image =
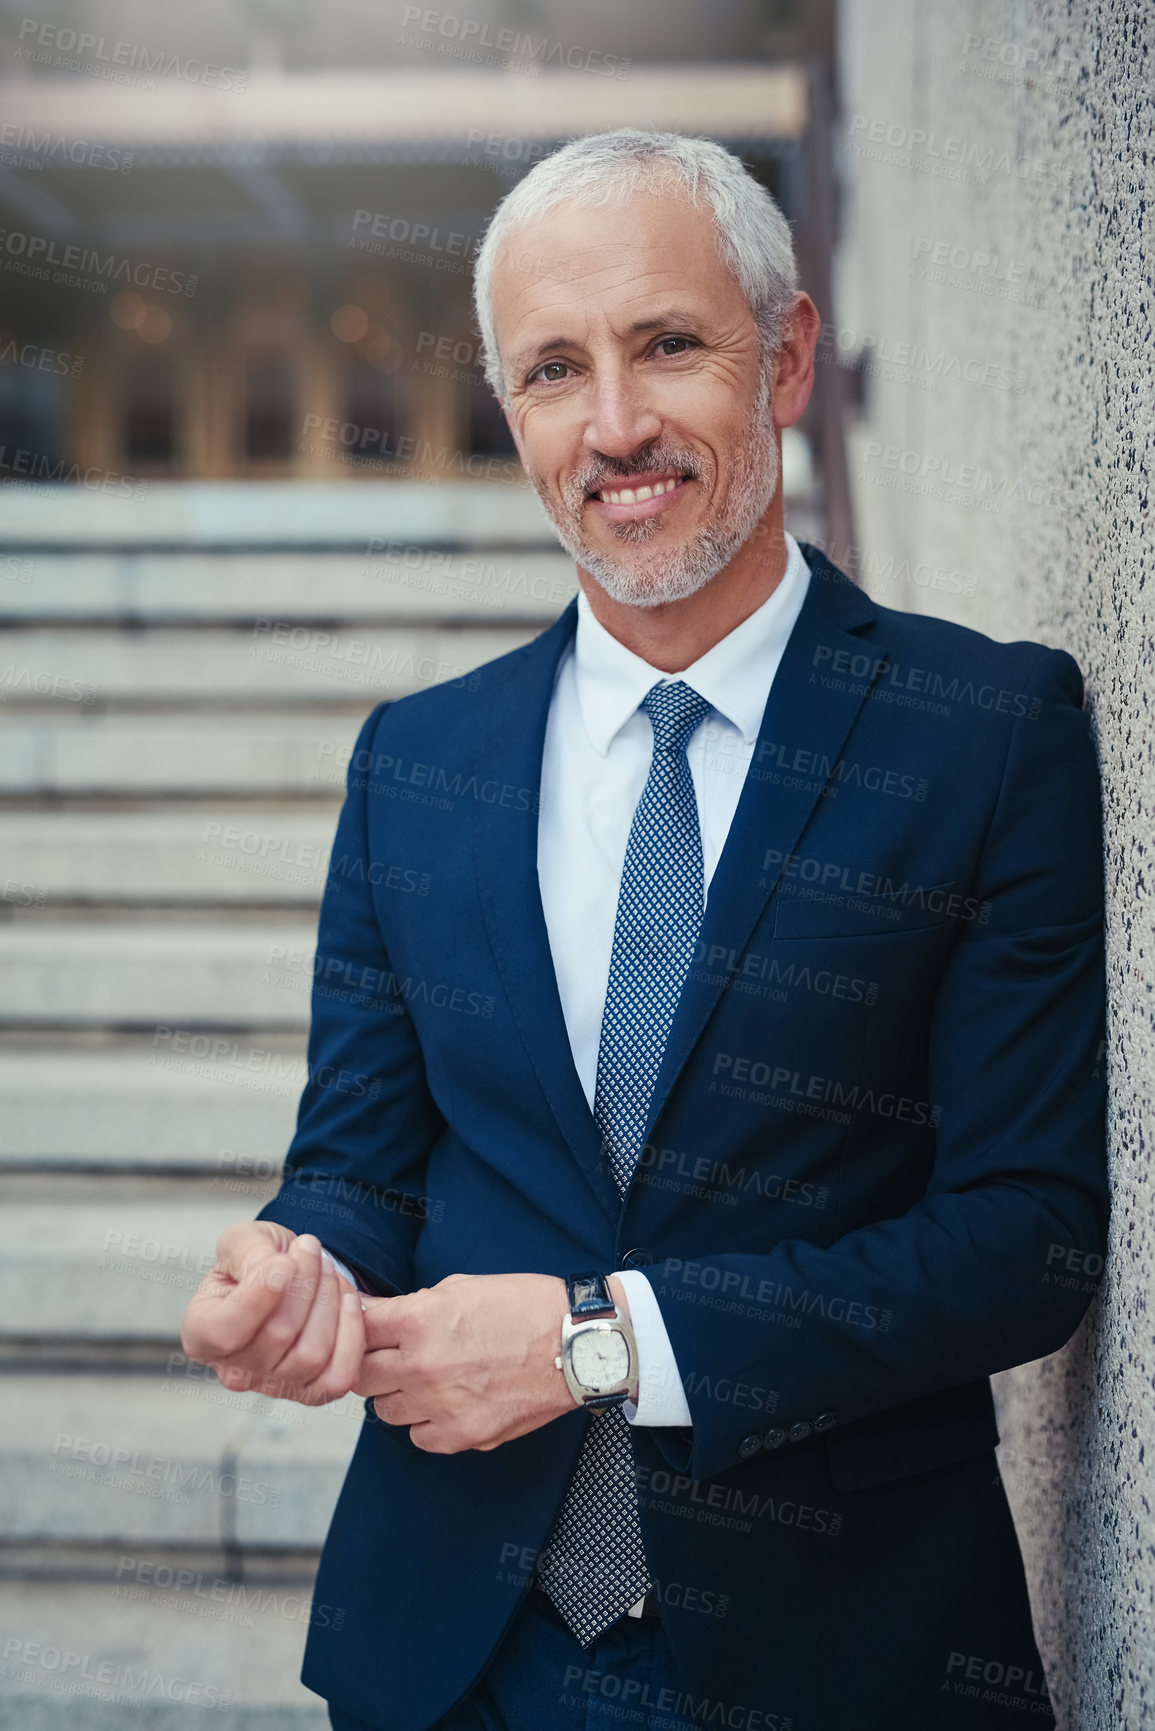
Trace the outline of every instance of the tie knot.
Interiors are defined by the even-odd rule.
[[[656,750],[677,752],[683,749],[696,728],[709,712],[711,705],[683,681],[655,684],[640,703],[650,719]]]

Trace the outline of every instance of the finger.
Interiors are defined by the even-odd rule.
[[[242,1281],[240,1291],[251,1283],[257,1286],[272,1285],[278,1299],[249,1348],[245,1367],[267,1374],[280,1364],[303,1330],[317,1297],[321,1285],[322,1265],[319,1241],[310,1234],[297,1238],[287,1255],[288,1268],[262,1262],[248,1272]]]
[[[322,1267],[314,1300],[298,1337],[280,1361],[272,1367],[266,1381],[278,1383],[287,1391],[285,1398],[298,1398],[297,1392],[315,1380],[329,1362],[340,1316],[338,1278],[329,1267]]]
[[[281,1302],[284,1282],[291,1278],[294,1266],[288,1254],[278,1253],[262,1262],[263,1279],[254,1277],[235,1284],[221,1277],[217,1271],[208,1276],[187,1308],[182,1324],[182,1343],[189,1358],[214,1365],[219,1360],[228,1360],[247,1351],[262,1328]],[[280,1287],[277,1283],[278,1272],[283,1279]]]
[[[402,1387],[403,1381],[400,1350],[393,1348],[365,1352],[354,1385],[355,1392],[364,1397],[395,1393]]]
[[[374,1401],[374,1409],[379,1419],[384,1423],[397,1428],[423,1421],[424,1416],[400,1391],[390,1396],[382,1396]]]
[[[297,1236],[289,1229],[271,1222],[243,1221],[226,1228],[219,1237],[216,1250],[217,1270],[235,1280],[241,1279],[246,1271],[272,1255],[287,1254]]]
[[[413,1423],[410,1429],[410,1438],[416,1447],[427,1453],[444,1455],[462,1452],[462,1446],[448,1437],[432,1420]]]
[[[364,1331],[360,1294],[346,1289],[339,1298],[339,1318],[336,1336],[329,1364],[307,1393],[318,1404],[323,1404],[343,1396],[351,1390],[363,1359],[364,1349]]]
[[[366,1341],[368,1350],[398,1346],[401,1342],[403,1325],[412,1314],[412,1294],[377,1298],[366,1296],[364,1309]]]

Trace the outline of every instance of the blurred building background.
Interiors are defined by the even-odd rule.
[[[323,1706],[297,1683],[316,1557],[362,1412],[356,1399],[319,1412],[227,1392],[179,1354],[178,1320],[223,1228],[274,1193],[302,1085],[315,921],[350,745],[377,700],[457,675],[531,637],[559,613],[575,587],[482,378],[470,301],[470,257],[495,203],[556,142],[622,124],[655,125],[720,138],[774,191],[794,226],[805,286],[827,301],[836,216],[829,129],[834,87],[833,5],[786,0],[564,9],[557,0],[480,0],[458,14],[384,0],[223,0],[194,9],[130,0],[0,4],[0,549],[0,1094],[0,1723],[31,1731],[212,1725],[285,1731],[328,1724]],[[842,406],[854,374],[824,367],[811,409],[783,451],[789,522],[800,536],[851,536]]]
[[[0,1018],[0,1722],[35,1731],[141,1726],[322,1727],[324,1710],[295,1682],[316,1556],[360,1415],[357,1401],[318,1413],[225,1392],[181,1358],[176,1325],[224,1223],[254,1212],[275,1187],[303,1079],[311,944],[346,758],[359,722],[378,699],[457,675],[541,630],[575,587],[482,382],[469,304],[469,258],[496,200],[556,141],[621,124],[655,124],[719,138],[774,190],[795,228],[804,282],[825,315],[813,405],[784,451],[788,527],[824,547],[882,602],[1070,648],[1086,672],[1108,803],[1116,1261],[1086,1325],[1064,1354],[996,1380],[1004,1433],[1000,1463],[1023,1539],[1041,1641],[1063,1731],[1152,1724],[1151,1342],[1145,1319],[1152,1219],[1147,1144],[1155,1094],[1151,917],[1145,887],[1152,810],[1151,629],[1144,538],[1150,520],[1152,14],[1133,0],[969,0],[957,9],[872,0],[728,0],[714,8],[473,0],[464,14],[381,0],[221,0],[202,6],[4,2],[0,7]]]

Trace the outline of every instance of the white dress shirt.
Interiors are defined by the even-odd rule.
[[[795,539],[786,533],[787,565],[779,585],[759,608],[683,672],[668,674],[654,668],[613,637],[595,618],[583,592],[579,594],[577,630],[557,669],[544,742],[538,836],[539,885],[561,1002],[576,1070],[592,1111],[619,889],[632,818],[649,773],[653,741],[651,725],[639,705],[654,683],[686,681],[712,708],[688,741],[687,754],[698,808],[706,897],[739,800],[773,679],[807,593],[810,573]],[[647,1277],[637,1270],[617,1271],[628,1299],[639,1359],[639,1402],[624,1409],[629,1422],[652,1426],[690,1426],[691,1414],[659,1306]],[[327,1259],[353,1282],[345,1266],[325,1251]]]
[[[653,740],[650,722],[638,705],[655,683],[684,681],[712,706],[688,743],[687,754],[698,807],[706,895],[728,834],[755,746],[770,688],[807,591],[810,574],[796,541],[786,534],[787,567],[775,591],[757,610],[685,670],[671,675],[655,669],[613,637],[595,618],[584,593],[579,594],[577,632],[558,666],[545,735],[538,834],[539,885],[563,1012],[578,1075],[592,1110],[619,889],[632,818],[649,773]],[[619,1270],[639,1350],[639,1403],[624,1408],[631,1423],[689,1426],[689,1408],[657,1300],[644,1273]]]

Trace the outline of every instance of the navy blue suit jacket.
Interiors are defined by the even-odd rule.
[[[1066,654],[879,607],[810,546],[811,585],[772,689],[652,1100],[648,1146],[622,1205],[571,1057],[539,896],[535,841],[544,731],[557,663],[575,628],[575,605],[536,641],[467,677],[376,708],[357,739],[320,917],[307,1085],[281,1191],[261,1215],[313,1233],[380,1291],[427,1286],[452,1273],[644,1268],[659,1298],[693,1416],[692,1429],[632,1430],[644,1537],[673,1652],[701,1721],[764,1731],[1003,1724],[989,1687],[998,1674],[1048,1724],[1017,1547],[997,1469],[989,1374],[1057,1350],[1088,1306],[1105,1243],[1102,876],[1098,778],[1076,663]],[[307,1685],[381,1731],[422,1731],[478,1676],[517,1611],[571,1474],[588,1416],[578,1411],[495,1451],[429,1456],[368,1409],[326,1545],[303,1673]]]

